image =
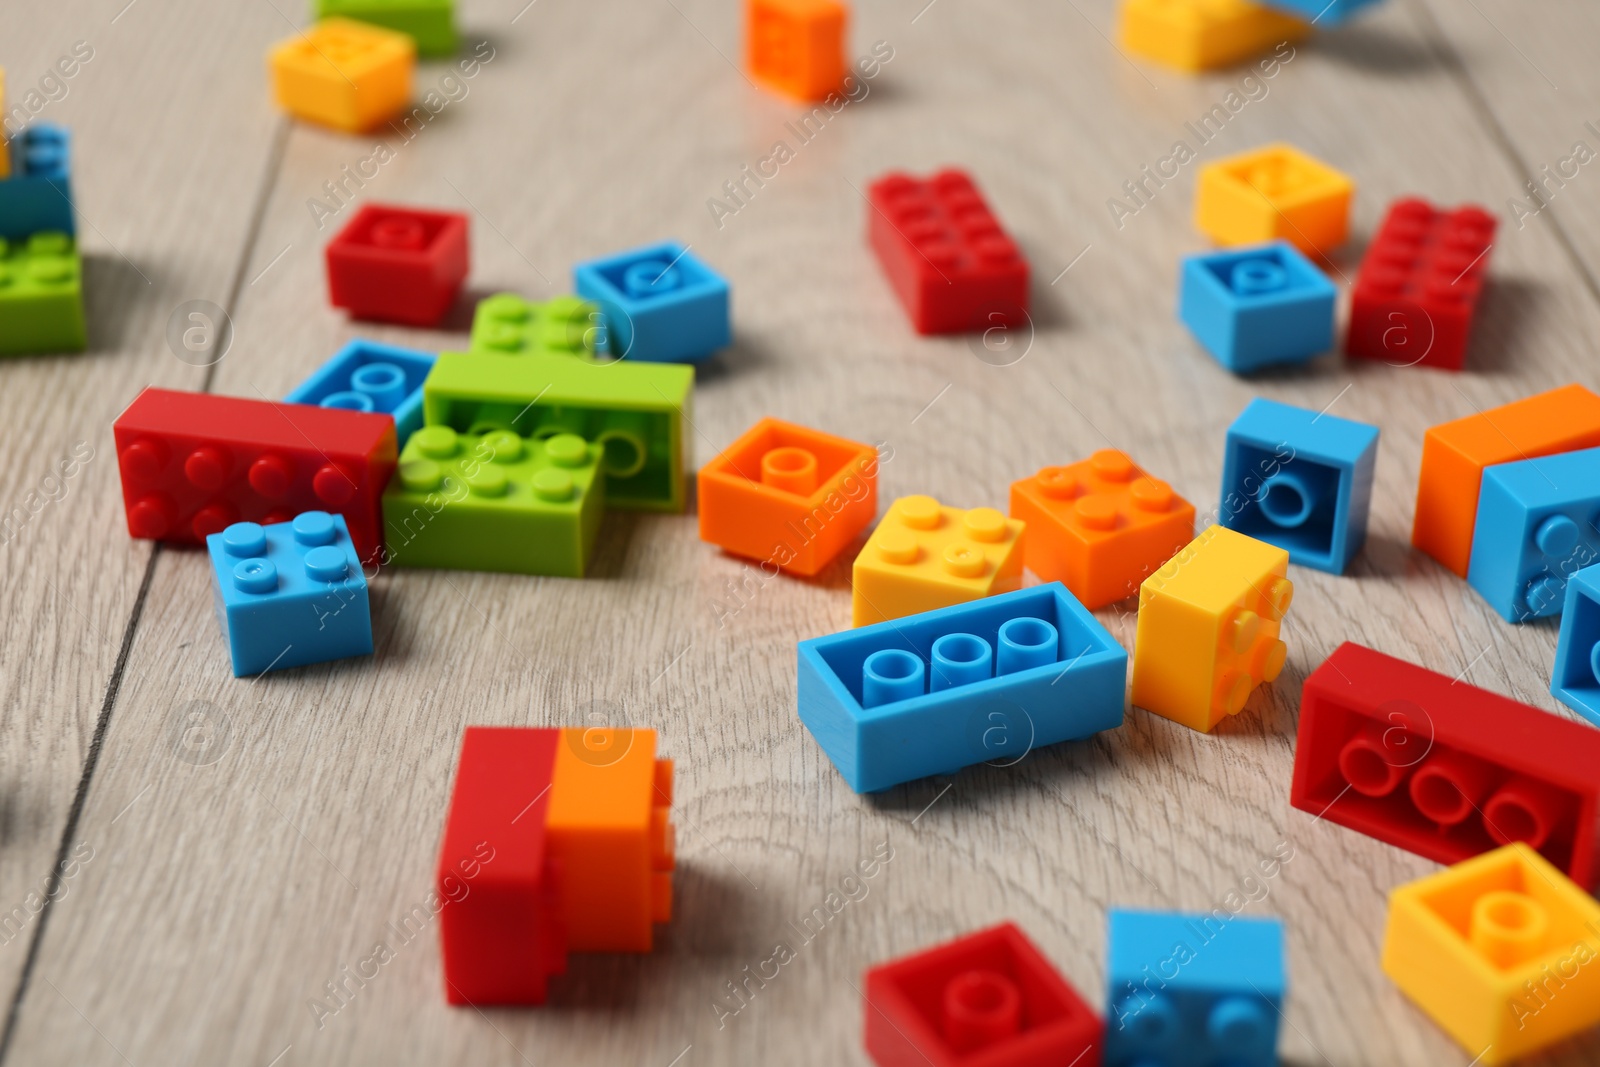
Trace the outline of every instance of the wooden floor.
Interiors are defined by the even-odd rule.
[[[56,0],[10,6],[0,23],[10,103],[72,127],[92,340],[89,354],[0,364],[0,510],[26,518],[0,552],[0,1055],[6,1064],[862,1064],[860,974],[867,965],[1008,917],[1020,923],[1092,1002],[1102,1002],[1108,907],[1210,908],[1241,886],[1287,922],[1291,988],[1280,1050],[1294,1066],[1469,1063],[1378,971],[1385,892],[1435,866],[1287,806],[1300,681],[1341,641],[1354,639],[1563,715],[1546,691],[1556,627],[1506,625],[1462,582],[1407,546],[1421,437],[1426,426],[1576,379],[1595,386],[1600,318],[1600,163],[1583,167],[1533,216],[1523,186],[1585,145],[1600,150],[1600,7],[1577,0],[1391,0],[1353,26],[1299,46],[1271,80],[1171,75],[1116,50],[1112,0],[995,4],[956,0],[862,0],[852,50],[892,52],[867,93],[802,141],[789,125],[801,110],[753,88],[742,73],[735,0],[462,0],[466,48],[482,62],[470,80],[435,62],[418,71],[439,112],[412,137],[350,138],[290,124],[270,106],[262,54],[305,16],[300,0]],[[467,573],[387,572],[374,585],[376,656],[242,681],[231,678],[201,554],[128,539],[109,425],[145,384],[277,398],[357,334],[440,349],[465,341],[465,310],[438,333],[352,326],[327,306],[319,251],[349,212],[328,182],[362,196],[472,212],[473,291],[565,292],[573,261],[667,236],[681,238],[734,282],[736,344],[699,371],[691,449],[698,466],[764,413],[884,445],[883,498],[924,491],[958,506],[1002,505],[1013,478],[1115,444],[1206,511],[1217,505],[1224,428],[1253,394],[1273,397],[1382,426],[1369,544],[1345,578],[1295,567],[1287,670],[1211,737],[1135,710],[1115,733],[867,798],[848,789],[795,717],[794,641],[848,625],[848,569],[777,581],[698,542],[694,516],[608,516],[594,576],[582,582]],[[396,933],[428,893],[457,744],[465,724],[574,724],[594,716],[657,728],[678,769],[676,911],[651,957],[576,957],[544,1010],[479,1012],[443,1004],[436,932]],[[1322,360],[1248,382],[1221,371],[1173,318],[1177,257],[1203,247],[1190,223],[1194,164],[1118,227],[1106,203],[1183,139],[1206,159],[1286,138],[1356,177],[1355,238],[1337,265],[1346,282],[1386,202],[1407,192],[1489,205],[1503,226],[1467,374]],[[1021,358],[913,336],[864,244],[864,185],[887,168],[969,167],[1034,264],[1036,332]],[[169,317],[192,299],[228,308],[233,346],[209,367],[168,345]],[[707,205],[782,140],[793,156],[730,215]],[[743,1003],[728,992],[783,942],[795,957]],[[1203,147],[1186,128],[1234,90],[1246,103]],[[791,926],[837,891],[850,902],[807,942]],[[1600,1065],[1594,1033],[1538,1062]],[[843,880],[877,849],[893,858],[851,895]],[[1244,882],[1275,851],[1293,858],[1260,886]],[[382,942],[386,962],[364,983],[350,976]],[[1100,617],[1131,646],[1132,615],[1112,609]],[[68,80],[47,75],[76,44],[80,62]]]

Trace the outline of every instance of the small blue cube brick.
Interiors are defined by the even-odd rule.
[[[1183,260],[1180,278],[1179,316],[1199,341],[1223,365],[1236,373],[1246,373],[1269,365],[1305,362],[1333,345],[1336,289],[1332,282],[1289,242],[1279,239],[1264,245],[1189,256]]]
[[[350,342],[320,367],[304,382],[284,398],[291,402],[393,415],[395,421],[399,447],[403,448],[408,436],[422,426],[422,386],[437,359],[433,354],[357,338]]]
[[[1565,601],[1552,674],[1552,695],[1596,725],[1600,727],[1600,564],[1579,570],[1567,581]]]
[[[604,350],[617,357],[652,362],[698,362],[731,343],[729,283],[676,242],[666,242],[579,264],[574,269],[576,294],[599,305],[604,319]]]
[[[1282,923],[1276,919],[1246,918],[1222,907],[1206,915],[1112,909],[1108,923],[1108,1003],[1103,1051],[1103,1067],[1217,1067],[1275,1067],[1279,1017],[1287,986]]]
[[[1600,449],[1586,449],[1486,467],[1482,474],[1467,582],[1507,621],[1518,622],[1561,613],[1567,579],[1579,570],[1600,561],[1600,533],[1593,524],[1600,509]]]
[[[1375,426],[1259,398],[1252,400],[1229,428],[1225,452],[1219,524],[1287,550],[1295,563],[1340,575],[1362,546],[1366,537],[1379,432]]]
[[[11,176],[0,181],[0,237],[14,241],[42,231],[57,231],[71,235],[75,233],[73,204],[70,180],[70,137],[66,128],[40,121],[10,139]],[[6,143],[0,138],[0,151],[6,150]]]
[[[1342,23],[1361,10],[1379,0],[1262,0],[1267,6],[1311,22],[1322,28],[1327,28]]]
[[[1039,586],[800,642],[798,648],[798,712],[801,720],[854,791],[866,793],[985,761],[1010,766],[1034,748],[1117,728],[1123,721],[1128,653],[1059,581]]]
[[[265,526],[248,522],[236,523],[206,539],[213,571],[216,612],[230,650],[235,677],[372,653],[373,648],[367,583],[343,517],[318,511],[302,513],[292,521]]]

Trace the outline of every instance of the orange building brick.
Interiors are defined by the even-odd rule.
[[[987,507],[968,510],[944,506],[931,496],[917,495],[896,499],[854,562],[852,574],[852,625],[862,626],[949,606],[1021,588],[1024,523]]]
[[[871,446],[765,417],[698,472],[699,531],[701,539],[734,554],[756,559],[801,576],[814,576],[855,540],[877,515],[877,451]]]
[[[1027,523],[1024,564],[1043,581],[1062,581],[1084,606],[1094,610],[1139,593],[1140,583],[1193,538],[1195,507],[1176,494],[1166,482],[1148,476],[1123,452],[1107,448],[1076,464],[1046,468],[1011,485],[1010,515]]]
[[[547,848],[559,871],[567,946],[570,950],[648,952],[652,946],[653,923],[669,921],[671,913],[671,872],[674,866],[675,832],[668,815],[672,791],[672,761],[655,758],[656,732],[648,729],[564,728],[556,748],[545,826]]]
[[[747,0],[747,65],[753,78],[778,92],[804,101],[821,100],[842,88],[845,75],[845,37],[848,19],[848,8],[835,0]]]
[[[1424,437],[1412,542],[1462,578],[1467,576],[1483,469],[1490,465],[1600,446],[1600,396],[1578,384],[1569,385],[1430,428]]]

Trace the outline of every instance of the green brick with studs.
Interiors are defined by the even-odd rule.
[[[0,355],[11,355],[81,351],[86,347],[87,336],[81,284],[81,261],[71,237],[59,232],[38,232],[25,239],[0,240]]]
[[[538,439],[499,429],[481,434],[460,433],[445,425],[424,426],[409,438],[383,500],[386,540],[386,563],[402,567],[431,567],[582,578],[588,566],[605,503],[605,478],[599,467],[603,448],[569,432]]]
[[[560,296],[543,303],[531,302],[511,293],[499,293],[477,303],[471,330],[470,352],[496,355],[563,354],[594,359],[602,329],[598,305],[574,296]]]

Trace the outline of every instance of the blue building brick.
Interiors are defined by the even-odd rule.
[[[433,354],[357,338],[350,342],[320,367],[305,381],[283,399],[291,402],[393,415],[395,421],[399,447],[403,448],[408,436],[422,425],[422,386],[436,359]]]
[[[1221,907],[1206,915],[1112,909],[1108,924],[1108,1002],[1102,1067],[1275,1067],[1279,1017],[1287,986],[1282,923],[1275,919],[1247,918]]]
[[[577,294],[599,305],[605,326],[605,350],[614,356],[649,362],[698,362],[731,343],[729,283],[676,242],[666,242],[575,265],[574,280]]]
[[[302,513],[291,522],[263,526],[248,522],[236,523],[207,538],[218,619],[229,648],[236,677],[371,653],[373,649],[367,584],[343,517],[314,510]]]
[[[1365,542],[1379,433],[1375,426],[1259,398],[1252,400],[1229,428],[1225,452],[1219,524],[1289,551],[1292,563],[1341,574]]]
[[[1199,341],[1223,366],[1239,374],[1272,365],[1303,362],[1331,348],[1333,343],[1336,289],[1332,282],[1289,242],[1281,239],[1264,245],[1189,256],[1182,261],[1178,315]]]
[[[1379,0],[1262,0],[1266,5],[1308,21],[1323,29],[1338,25]]]
[[[1123,721],[1128,654],[1059,581],[801,642],[798,647],[798,715],[853,790],[866,793],[989,760],[1008,766],[1036,748],[1118,727]]]
[[[1592,524],[1600,503],[1600,449],[1587,449],[1485,467],[1482,478],[1467,577],[1470,585],[1507,621],[1518,622],[1561,613],[1568,577],[1600,560],[1600,531]]]
[[[1600,564],[1579,570],[1567,581],[1565,600],[1552,675],[1551,695],[1600,727]]]
[[[34,233],[52,231],[75,235],[73,205],[70,178],[70,137],[66,128],[39,121],[10,140],[11,176],[0,181],[0,237],[11,239],[25,238]]]

